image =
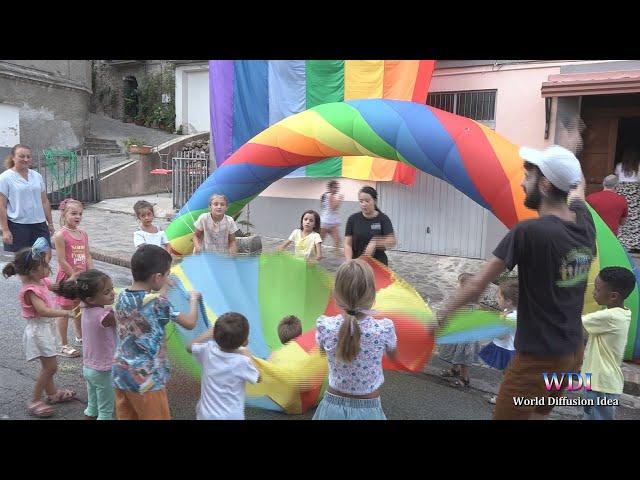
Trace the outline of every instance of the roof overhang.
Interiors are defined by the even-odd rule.
[[[579,73],[577,74],[564,74],[550,75],[547,82],[543,82],[541,90],[542,97],[556,97],[617,94],[640,93],[640,70],[632,70],[628,71],[606,72]]]

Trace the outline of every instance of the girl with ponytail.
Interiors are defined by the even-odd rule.
[[[314,416],[314,420],[339,419],[386,420],[380,402],[379,389],[384,381],[382,369],[382,359],[385,352],[391,359],[395,358],[397,340],[394,326],[391,320],[373,318],[371,308],[375,301],[375,286],[373,270],[364,260],[349,260],[341,265],[337,272],[334,290],[334,298],[342,313],[334,317],[321,316],[317,321],[316,340],[322,352],[326,353],[329,366],[329,387]]]
[[[93,269],[89,269],[77,275],[76,279],[62,282],[52,285],[51,289],[60,296],[72,300],[81,300],[81,323],[83,335],[83,375],[86,381],[88,405],[84,412],[86,419],[91,420],[113,420],[115,394],[112,384],[111,370],[116,348],[115,316],[111,308],[115,295],[111,278],[103,272]]]
[[[50,250],[49,242],[41,236],[34,242],[33,246],[21,249],[16,253],[14,261],[7,264],[2,271],[5,279],[18,274],[22,283],[19,295],[23,317],[26,323],[23,338],[23,344],[27,362],[39,359],[41,366],[41,371],[36,381],[31,401],[27,403],[27,411],[32,415],[38,417],[48,417],[54,414],[54,409],[49,405],[69,401],[75,397],[75,392],[67,389],[56,390],[53,378],[57,370],[57,343],[55,323],[55,317],[70,315],[70,312],[55,308],[54,298],[50,292],[51,284],[48,278],[51,271],[47,260]],[[45,402],[41,399],[45,393]]]

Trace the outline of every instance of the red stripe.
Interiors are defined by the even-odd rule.
[[[307,353],[311,351],[312,349],[317,348],[316,337],[315,339],[316,333],[316,328],[310,330],[295,338],[294,341],[299,344],[300,347]]]
[[[416,174],[416,169],[405,164],[398,162],[395,169],[393,178],[393,182],[400,183],[408,186],[412,186],[415,182]]]
[[[392,320],[395,327],[398,348],[395,361],[390,360],[387,356],[384,357],[382,365],[384,370],[393,370],[417,372],[422,370],[431,357],[434,346],[434,338],[425,325],[420,323],[414,318],[410,316],[384,312],[384,316]]]
[[[433,112],[455,142],[468,175],[476,188],[485,201],[489,204],[495,216],[507,225],[515,225],[518,221],[517,213],[515,207],[510,183],[490,143],[480,128],[474,121],[433,108]],[[511,200],[505,202],[505,197]]]
[[[325,156],[311,156],[301,155],[289,152],[280,148],[254,143],[247,143],[239,149],[224,162],[224,165],[231,164],[242,164],[247,163],[253,165],[257,165],[275,167],[285,167],[287,166],[298,167],[311,164],[316,162]]]
[[[419,66],[417,77],[412,97],[412,101],[418,103],[425,104],[427,99],[428,92],[435,64],[435,60],[421,60]]]

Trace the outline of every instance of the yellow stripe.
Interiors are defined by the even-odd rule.
[[[340,154],[346,156],[353,155],[368,155],[372,156],[376,155],[331,125],[320,115],[316,111],[308,110],[299,114],[288,117],[281,121],[280,125],[284,126],[288,129],[314,139],[336,151],[343,152]],[[326,156],[333,156],[328,151]],[[322,152],[322,146],[318,147]]]
[[[344,100],[360,99],[365,98],[382,98],[383,94],[384,64],[384,60],[345,60],[344,87]]]
[[[177,252],[182,255],[186,255],[192,253],[193,249],[192,236],[192,232],[187,234],[173,239],[170,242],[171,247]]]
[[[373,158],[369,156],[344,156],[342,162],[342,176],[354,179],[368,180],[370,174],[373,161]]]
[[[590,268],[588,278],[587,287],[585,292],[583,308],[583,314],[591,313],[600,310],[601,308],[596,302],[593,296],[593,292],[595,284],[595,280],[600,270],[599,254],[593,261]]]
[[[186,276],[181,266],[179,265],[171,267],[171,273],[177,277],[181,281],[182,285],[187,292],[194,290],[192,285]],[[215,323],[217,317],[214,313],[203,300],[203,303],[205,307],[205,313],[211,325]]]

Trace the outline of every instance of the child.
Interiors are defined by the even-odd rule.
[[[151,244],[159,246],[169,250],[168,246],[169,242],[165,232],[156,227],[153,223],[155,217],[153,205],[149,202],[144,200],[140,200],[135,203],[133,208],[136,218],[140,221],[141,225],[140,230],[134,232],[133,237],[134,245],[136,248],[143,244]]]
[[[334,317],[320,316],[317,321],[316,341],[321,351],[326,353],[328,358],[329,376],[328,388],[314,415],[313,420],[385,420],[386,418],[381,406],[379,389],[383,382],[382,359],[385,352],[393,360],[396,354],[396,338],[395,327],[390,319],[376,319],[371,316],[369,310],[375,302],[375,286],[373,270],[367,263],[361,260],[348,260],[339,267],[335,278],[334,298],[342,313]]]
[[[450,369],[446,369],[441,372],[441,377],[460,377],[453,381],[453,386],[466,387],[470,387],[469,368],[478,358],[479,342],[473,342],[469,343],[464,343],[448,345],[443,345],[440,349],[439,358],[454,365]],[[466,273],[461,273],[458,278],[458,289],[462,289],[473,275]],[[477,307],[472,304],[467,307],[472,310]]]
[[[169,376],[164,334],[169,321],[174,321],[183,327],[190,330],[196,325],[200,293],[191,292],[190,309],[188,314],[174,312],[170,303],[160,292],[149,296],[150,291],[165,291],[169,279],[172,257],[167,251],[155,245],[144,244],[140,246],[133,255],[131,261],[133,285],[118,294],[115,305],[116,330],[118,341],[112,371],[116,402],[116,415],[119,420],[140,419],[171,419],[165,386]]]
[[[302,325],[300,319],[294,315],[290,315],[285,317],[279,322],[277,331],[280,340],[283,345],[294,339],[302,334]]]
[[[213,194],[209,200],[209,208],[210,212],[201,214],[194,224],[196,230],[193,235],[194,253],[205,252],[227,252],[233,254],[237,253],[237,248],[235,234],[238,228],[233,218],[225,214],[228,207],[228,201],[225,195],[219,194]]]
[[[201,397],[197,406],[197,420],[244,420],[245,382],[255,384],[260,381],[260,374],[251,359],[251,355],[245,347],[248,343],[249,331],[249,323],[243,315],[233,312],[229,312],[219,317],[212,328],[192,342],[188,349],[202,366],[201,391]]]
[[[291,242],[295,246],[295,255],[306,259],[310,259],[312,253],[315,253],[315,260],[318,261],[322,258],[322,253],[321,246],[322,240],[319,233],[320,229],[320,217],[318,213],[313,210],[307,210],[302,215],[300,222],[300,228],[293,231],[288,239],[278,247],[279,252],[287,247]]]
[[[479,355],[488,365],[498,370],[504,371],[515,354],[514,340],[515,338],[515,330],[495,339],[490,343],[480,350]],[[519,294],[519,287],[517,278],[511,280],[507,280],[500,284],[497,296],[498,305],[504,313],[506,319],[517,322],[517,309]],[[493,395],[488,402],[495,405],[497,396]]]
[[[585,399],[591,400],[595,405],[585,405],[583,419],[588,420],[615,420],[615,405],[597,404],[597,402],[618,401],[623,391],[624,379],[620,366],[622,361],[631,319],[631,311],[624,307],[624,301],[635,288],[636,279],[631,271],[622,267],[606,267],[601,270],[595,280],[593,297],[598,304],[607,308],[582,316],[583,326],[589,335],[582,367],[582,375],[586,382],[586,373],[591,373],[591,391],[585,391]]]
[[[83,375],[86,380],[88,403],[84,413],[87,420],[112,420],[114,409],[114,393],[111,372],[116,345],[115,320],[114,314],[111,308],[115,296],[111,278],[103,272],[91,269],[79,274],[76,279],[51,286],[53,291],[66,298],[82,301],[82,316],[81,321],[84,338],[83,367]]]
[[[335,180],[330,180],[327,185],[327,191],[321,195],[321,211],[320,216],[322,227],[320,231],[320,235],[323,241],[327,234],[331,234],[334,242],[334,248],[341,249],[340,238],[340,218],[339,211],[340,205],[344,198],[342,194],[339,194],[339,183]]]
[[[75,392],[67,389],[56,390],[53,379],[57,369],[57,342],[54,317],[71,316],[71,312],[54,308],[54,299],[48,288],[51,283],[47,277],[51,272],[45,256],[50,249],[46,239],[39,237],[31,248],[25,248],[16,253],[15,260],[4,267],[2,273],[5,278],[18,274],[23,285],[18,296],[22,307],[22,317],[27,321],[23,337],[24,348],[27,362],[38,358],[41,363],[41,371],[36,381],[32,399],[27,405],[28,412],[37,417],[50,417],[54,412],[53,408],[45,404],[42,400],[43,390],[47,394],[45,398],[46,402],[52,404],[70,401],[75,397]]]
[[[62,228],[54,234],[53,238],[58,260],[58,272],[54,283],[59,283],[74,278],[80,273],[94,267],[89,249],[87,233],[78,227],[82,218],[83,210],[82,202],[69,198],[63,200],[58,207],[61,213],[60,221]],[[81,353],[67,343],[68,316],[57,318],[58,330],[61,342],[60,355],[67,357],[78,357]],[[75,310],[79,302],[58,296],[56,301],[57,305],[66,310]],[[79,315],[74,315],[75,344],[82,345],[82,330]]]

